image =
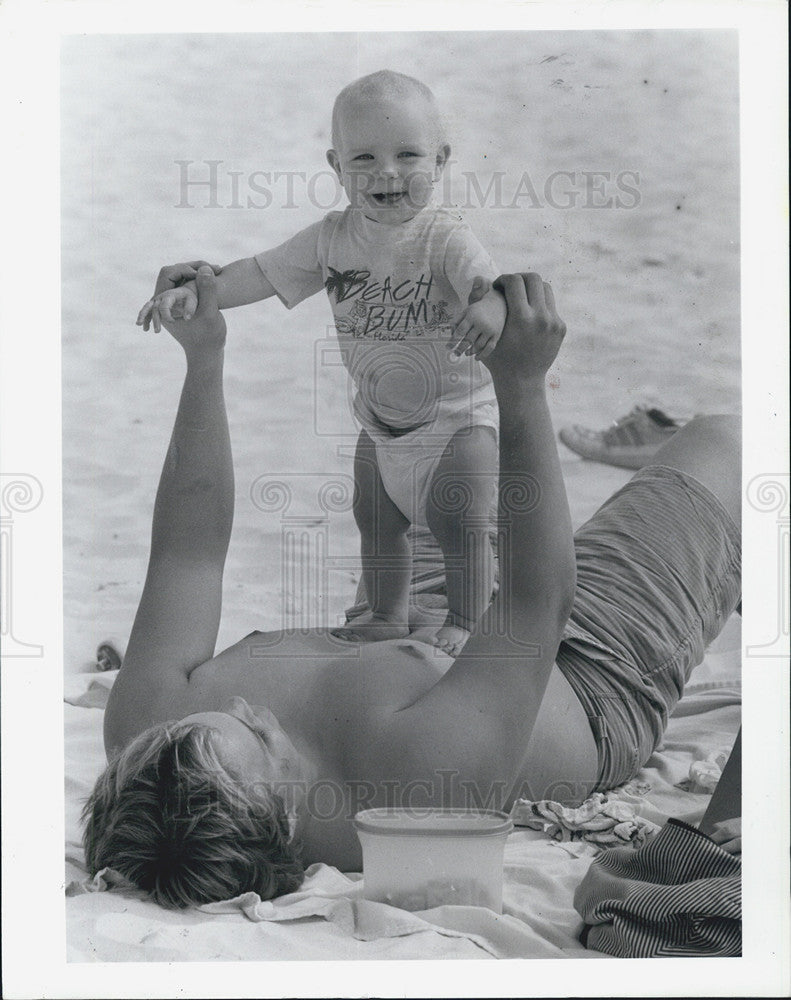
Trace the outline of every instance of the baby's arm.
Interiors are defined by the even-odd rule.
[[[507,310],[505,300],[501,293],[490,287],[483,295],[468,305],[454,329],[454,338],[457,342],[452,354],[459,356],[464,354],[473,355],[480,360],[487,358],[493,351],[499,339],[506,321]],[[475,285],[470,299],[475,299]]]
[[[194,277],[200,262],[194,262],[189,265],[180,265],[177,271],[178,277],[173,280],[174,287],[164,290],[150,299],[141,309],[136,322],[147,331],[152,323],[156,332],[160,331],[162,318],[169,322],[180,318],[191,319],[197,306]],[[275,294],[275,289],[263,274],[254,258],[245,258],[220,268],[216,267],[218,303],[221,309],[248,304],[268,298]]]

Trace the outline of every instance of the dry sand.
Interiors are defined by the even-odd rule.
[[[457,204],[466,201],[464,171],[473,171],[483,192],[499,170],[503,206],[469,207],[466,217],[503,270],[535,269],[551,279],[570,334],[554,375],[551,403],[557,426],[574,421],[600,427],[643,400],[682,414],[739,410],[739,312],[737,47],[733,33],[623,32],[71,37],[63,48],[63,400],[65,669],[81,670],[103,636],[127,636],[144,577],[155,488],[184,371],[178,348],[166,335],[143,334],[133,323],[161,265],[198,256],[222,263],[276,244],[323,214],[306,194],[306,180],[324,171],[332,97],[349,79],[384,66],[419,76],[432,87],[449,114],[454,151],[447,192]],[[357,538],[349,509],[324,517],[316,492],[327,477],[350,476],[354,436],[343,373],[332,361],[329,305],[319,295],[291,313],[272,300],[230,314],[227,390],[236,465],[237,514],[227,567],[220,649],[251,630],[334,621],[355,592]],[[554,207],[543,195],[553,171],[572,171],[581,192],[581,171],[609,171],[604,196],[615,195],[614,177],[625,170],[639,173],[639,205],[628,208],[560,208],[561,182]],[[628,474],[562,453],[574,521],[581,522]],[[218,160],[217,207],[208,207],[206,190],[189,190],[190,207],[179,207],[179,161],[194,161],[193,176]],[[248,185],[254,171],[270,172],[271,206],[231,208],[233,171],[239,172],[239,203],[266,201]],[[261,476],[284,483],[293,495],[288,511],[261,510]],[[326,578],[311,579],[323,547],[329,560]],[[526,172],[539,200],[526,193],[510,206]],[[326,206],[331,189],[325,176],[313,192]],[[283,558],[284,536],[297,537],[296,549]],[[292,172],[293,199],[276,171]]]

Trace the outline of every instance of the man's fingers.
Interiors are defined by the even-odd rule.
[[[518,274],[505,274],[498,277],[493,285],[505,295],[509,319],[513,319],[519,322],[524,321],[528,314],[529,304],[525,278]]]
[[[740,854],[742,850],[742,840],[741,836],[734,836],[732,831],[728,832],[722,830],[718,831],[715,829],[710,836],[712,841],[728,853],[733,854]]]
[[[195,278],[198,291],[198,300],[197,313],[204,314],[208,311],[217,311],[218,307],[217,302],[217,290],[215,273],[211,265],[205,264],[201,264],[198,270]]]
[[[196,261],[188,262],[187,266],[192,267],[196,273],[200,267],[210,267],[215,275],[219,275],[222,271],[222,266],[209,263],[203,260],[198,260]]]
[[[154,295],[158,294],[163,291],[169,290],[195,278],[196,273],[200,267],[209,267],[215,275],[222,272],[222,267],[218,265],[213,265],[201,260],[186,262],[164,267],[160,270],[157,280]]]
[[[554,294],[551,285],[547,282],[543,282],[545,299],[547,307],[551,312],[556,312],[556,306]]]
[[[162,292],[173,288],[194,277],[195,273],[195,269],[189,264],[178,264],[165,267],[160,270],[155,286],[154,297]]]
[[[546,309],[545,284],[538,273],[530,272],[525,277],[525,283],[529,304],[535,310],[542,310]]]
[[[159,311],[158,307],[155,303],[152,308],[151,316],[155,333],[159,333],[162,327],[161,324],[161,320]]]

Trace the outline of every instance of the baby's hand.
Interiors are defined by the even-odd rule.
[[[180,319],[188,320],[192,318],[197,307],[198,301],[194,281],[189,283],[161,292],[148,301],[141,309],[135,323],[147,330],[152,321],[155,332],[159,332],[162,325],[162,319],[170,323]]]
[[[483,297],[469,305],[454,329],[454,339],[459,338],[452,353],[456,356],[472,355],[481,360],[489,356],[497,344],[506,321],[507,311],[504,295],[491,288]]]

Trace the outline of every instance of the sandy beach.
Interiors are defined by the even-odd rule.
[[[552,281],[569,336],[551,382],[555,426],[576,422],[599,428],[644,401],[678,414],[740,410],[737,41],[734,33],[683,31],[522,33],[71,36],[62,49],[62,231],[65,670],[74,673],[91,661],[98,639],[128,634],[144,577],[154,494],[180,388],[183,365],[178,348],[166,334],[144,333],[133,324],[162,264],[202,257],[221,264],[275,245],[337,205],[325,158],[333,95],[356,76],[385,67],[416,75],[432,87],[449,118],[453,155],[441,196],[458,206],[502,270],[537,270]],[[226,385],[235,454],[237,513],[225,577],[225,608],[218,649],[252,630],[335,622],[355,591],[357,538],[349,505],[339,496],[323,510],[318,492],[327,479],[349,484],[354,439],[345,376],[333,353],[328,303],[318,295],[290,313],[274,300],[231,312]],[[562,452],[574,522],[583,521],[629,474]]]

